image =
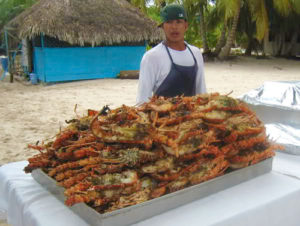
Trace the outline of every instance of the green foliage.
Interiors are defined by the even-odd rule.
[[[187,3],[185,7],[187,12],[189,27],[186,33],[185,38],[187,42],[199,47],[203,46],[202,45],[202,40],[200,34],[200,21],[198,12],[196,10],[196,5],[190,3],[189,6]]]
[[[287,33],[294,29],[297,25],[298,24],[294,21],[299,21],[300,19],[300,14],[297,14],[297,11],[293,11],[288,15],[284,15],[279,9],[278,11],[278,6],[275,6],[275,2],[274,0],[266,0],[267,11],[269,16],[271,34],[286,33]],[[293,0],[291,0],[292,3]]]
[[[148,44],[146,46],[146,51],[147,51],[153,48],[152,47],[152,46]]]
[[[207,39],[209,48],[211,49],[215,47],[217,43],[220,36],[220,32],[221,34],[220,30],[217,29],[212,32],[208,32],[207,35]]]
[[[189,43],[194,45],[198,47],[202,47],[202,42],[200,34],[199,36],[198,28],[194,26],[189,26],[189,28],[185,35],[185,40]]]
[[[287,16],[291,13],[292,9],[292,5],[290,0],[275,0],[273,1],[274,7],[277,11],[278,12],[283,16]]]
[[[156,6],[151,6],[147,8],[147,14],[148,16],[159,24],[161,22],[160,15],[160,8]]]
[[[299,21],[300,17],[300,0],[153,0],[153,4],[151,7],[147,6],[147,13],[151,18],[159,23],[160,21],[159,13],[160,9],[165,4],[178,3],[183,4],[187,12],[188,17],[189,27],[185,37],[186,41],[198,47],[203,47],[202,38],[200,30],[200,6],[204,6],[204,21],[206,28],[206,36],[208,47],[211,49],[215,47],[221,33],[221,28],[226,25],[229,33],[233,19],[233,17],[241,5],[241,9],[236,36],[234,43],[238,46],[245,48],[253,41],[261,41],[269,31],[270,28],[272,34],[285,32],[289,35],[295,26],[295,21]]]
[[[218,1],[217,2],[217,7],[220,12],[220,14],[224,14],[224,18],[226,22],[227,21],[232,18],[233,18],[237,11],[239,6],[239,2],[242,0],[220,0]]]
[[[150,2],[147,0],[130,0],[130,3],[135,6],[139,8],[144,12],[146,12],[147,8],[146,7],[147,2]]]
[[[37,1],[35,0],[0,0],[0,30],[2,30],[5,24],[8,22],[23,11],[25,9],[29,7]]]
[[[291,0],[291,2],[293,6],[294,11],[298,14],[300,15],[300,1],[298,0]]]
[[[242,48],[242,49],[246,49],[248,45],[250,40],[249,41],[250,37],[249,36],[248,36],[244,33],[238,32],[236,38],[236,43],[238,43],[238,46]],[[251,39],[252,38],[253,38],[252,36]]]

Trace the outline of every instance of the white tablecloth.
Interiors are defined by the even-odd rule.
[[[282,152],[277,152],[273,162],[273,171],[286,175],[287,175],[300,179],[300,155],[296,155],[286,154]]]
[[[300,168],[300,160],[296,156],[292,156],[279,153],[275,158],[273,164],[273,171],[248,181],[214,194],[207,197],[169,211],[135,224],[141,226],[165,225],[180,226],[184,225],[237,226],[300,226],[300,181],[295,177],[299,176]],[[6,213],[8,223],[15,226],[88,226],[84,221],[42,187],[32,178],[30,174],[24,174],[23,169],[27,162],[23,161],[4,165],[0,167],[0,213]]]

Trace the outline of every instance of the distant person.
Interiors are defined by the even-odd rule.
[[[138,87],[137,100],[138,105],[148,101],[154,95],[168,97],[173,97],[178,95],[191,96],[201,93],[206,93],[206,87],[203,68],[203,58],[200,49],[191,45],[184,41],[184,35],[188,28],[188,25],[186,13],[182,5],[172,4],[166,6],[162,9],[160,14],[162,21],[161,26],[165,34],[166,40],[160,43],[150,50],[145,53],[141,61]]]

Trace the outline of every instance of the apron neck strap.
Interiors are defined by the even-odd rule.
[[[166,41],[163,41],[162,43],[165,47],[172,63],[174,63],[173,59],[170,53],[168,46],[167,47]],[[185,45],[188,49],[192,55],[193,58],[195,63],[197,63],[196,59],[193,53],[190,48],[187,44],[188,43],[184,42]]]

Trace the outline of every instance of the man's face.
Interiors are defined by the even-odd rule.
[[[177,20],[172,20],[164,22],[163,25],[163,29],[165,33],[167,40],[173,42],[179,42],[184,41],[184,35],[188,27],[188,23],[183,19],[175,19]]]

